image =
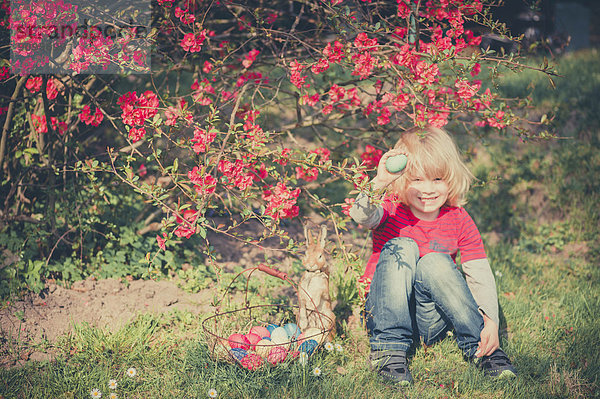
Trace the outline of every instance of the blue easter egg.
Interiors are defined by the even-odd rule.
[[[230,351],[231,355],[237,360],[240,361],[247,355],[247,351],[241,348],[232,348]]]
[[[266,326],[266,327],[270,334],[271,332],[272,334],[272,332],[275,328],[279,327],[278,325],[274,324],[270,324]]]
[[[408,160],[406,155],[402,154],[399,155],[393,156],[392,156],[387,159],[385,165],[387,170],[391,173],[397,173],[401,171],[406,167],[407,161]]]
[[[309,339],[301,343],[298,349],[301,352],[305,352],[309,355],[311,355],[317,347],[318,345],[317,341],[313,339]]]
[[[283,326],[291,341],[296,339],[300,336],[301,332],[298,326],[294,323],[288,323]]]

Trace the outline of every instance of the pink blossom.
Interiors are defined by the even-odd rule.
[[[134,143],[138,141],[144,137],[146,133],[146,131],[144,127],[137,128],[133,127],[134,128],[131,128],[128,135],[129,137]]]
[[[429,85],[433,84],[437,80],[437,76],[439,73],[439,67],[435,64],[430,64],[425,61],[418,61],[415,68],[415,77],[418,83],[422,85]]]
[[[329,62],[327,59],[321,58],[311,67],[311,71],[316,74],[318,74],[325,71],[329,68]]]
[[[296,179],[303,179],[307,181],[308,182],[314,181],[318,178],[319,172],[319,170],[315,167],[307,168],[299,167],[299,166],[295,168],[296,172]]]
[[[332,46],[331,42],[327,44],[323,51],[323,55],[326,57],[329,62],[334,63],[340,62],[343,58],[343,47],[342,43],[336,40]]]
[[[196,154],[207,152],[210,144],[215,140],[217,133],[218,132],[212,129],[208,130],[197,128],[194,131],[194,137],[190,141],[193,145],[193,149]]]
[[[271,187],[263,192],[263,198],[267,203],[265,214],[276,220],[283,218],[292,218],[297,216],[299,212],[299,208],[296,204],[300,191],[299,187],[291,191],[284,182],[278,182],[275,187]]]
[[[158,235],[156,235],[156,239],[160,249],[165,250],[166,250],[166,246],[165,244],[167,236],[167,234],[165,233],[163,233],[163,237],[161,237]]]
[[[256,58],[260,52],[259,50],[253,49],[245,56],[243,61],[242,62],[242,66],[243,64],[244,68],[249,68],[256,59]]]
[[[87,125],[98,126],[103,120],[104,116],[100,109],[97,107],[93,115],[91,113],[91,109],[89,105],[85,105],[79,115],[81,121],[82,121]]]
[[[363,165],[368,168],[376,168],[383,154],[383,151],[374,147],[370,145],[366,145],[365,150],[360,157]]]
[[[26,87],[30,92],[34,93],[38,92],[41,88],[42,84],[42,77],[37,76],[39,77],[34,77],[30,78],[27,80],[25,85]]]
[[[199,214],[197,211],[189,209],[182,212],[182,218],[178,214],[176,217],[176,221],[179,225],[173,233],[178,237],[184,237],[189,239],[196,231],[195,223]]]

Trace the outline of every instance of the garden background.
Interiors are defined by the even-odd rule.
[[[25,43],[3,35],[0,207],[0,357],[0,398],[84,398],[102,391],[103,397],[238,397],[591,398],[600,396],[599,262],[600,258],[598,203],[600,80],[597,28],[591,22],[599,11],[594,2],[572,2],[581,26],[588,24],[588,35],[568,37],[557,25],[556,8],[571,2],[517,1],[487,14],[478,1],[422,2],[229,2],[217,3],[159,1],[139,4],[138,11],[150,10],[147,37],[128,36],[124,42],[61,42],[60,50],[48,50],[56,65],[79,73],[46,70],[52,64],[39,55],[57,42]],[[358,314],[362,303],[360,275],[370,246],[369,235],[343,213],[357,189],[362,189],[380,153],[393,144],[397,130],[424,123],[440,124],[454,134],[477,179],[466,206],[481,230],[496,279],[501,312],[501,344],[520,372],[516,381],[491,381],[463,359],[451,336],[432,347],[418,347],[411,362],[415,385],[399,390],[380,380],[365,365],[369,345]],[[303,223],[316,230],[321,223],[329,226],[330,285],[338,321],[335,350],[320,349],[303,364],[297,360],[253,371],[215,359],[202,320],[219,312],[252,304],[295,304],[290,284],[257,272],[247,281],[237,275],[262,263],[284,271],[297,283],[303,272]],[[518,2],[539,19],[525,26],[507,21],[512,34],[490,17],[510,17]],[[71,4],[44,1],[37,18],[49,18],[50,4]],[[69,19],[72,9],[64,8],[51,17]],[[122,22],[132,6],[127,5],[116,14]],[[478,39],[496,50],[487,52]]]

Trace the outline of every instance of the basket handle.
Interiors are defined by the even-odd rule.
[[[261,263],[257,266],[258,270],[260,270],[272,276],[279,278],[283,280],[288,280],[288,274],[269,267],[266,265]]]

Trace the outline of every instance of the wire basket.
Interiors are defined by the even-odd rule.
[[[236,279],[247,273],[244,307],[215,314],[203,320],[202,325],[207,340],[209,352],[214,360],[235,363],[246,369],[254,370],[267,365],[275,365],[293,360],[300,356],[309,356],[322,345],[332,332],[333,326],[333,319],[315,310],[311,311],[318,316],[322,328],[307,329],[304,333],[298,329],[298,305],[268,304],[250,305],[248,299],[248,287],[251,276],[257,270],[288,282],[294,289],[298,299],[298,286],[289,278],[287,274],[262,264],[256,267],[247,269],[237,274],[227,288],[221,300],[227,295]],[[269,333],[270,342],[258,333],[266,329]],[[257,341],[255,335],[260,336],[261,340]],[[285,330],[286,336],[280,330]]]

